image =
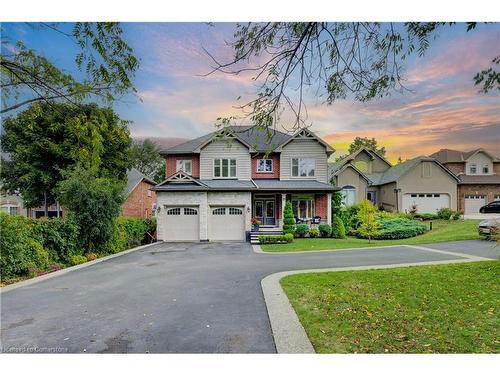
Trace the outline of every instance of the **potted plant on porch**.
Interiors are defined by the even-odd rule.
[[[259,231],[259,226],[260,228],[261,221],[255,217],[252,217],[251,222],[253,226],[253,230],[255,231]]]

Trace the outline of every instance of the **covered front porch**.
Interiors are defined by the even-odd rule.
[[[269,228],[282,229],[283,225],[284,209],[287,201],[291,202],[296,224],[302,223],[310,225],[324,223],[331,224],[331,193],[321,192],[323,193],[313,192],[265,192],[260,193],[252,193],[252,217],[260,221],[260,228],[264,229]]]

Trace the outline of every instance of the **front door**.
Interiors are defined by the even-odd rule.
[[[256,199],[254,202],[254,215],[257,219],[261,221],[261,225],[267,225],[272,226],[276,224],[275,211],[275,199]]]

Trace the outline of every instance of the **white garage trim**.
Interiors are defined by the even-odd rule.
[[[479,209],[486,204],[486,199],[485,195],[465,195],[464,215],[465,214],[472,214],[479,213]]]
[[[245,206],[234,206],[209,206],[208,221],[209,241],[245,241]]]
[[[165,206],[165,218],[166,222],[165,227],[165,241],[199,241],[200,237],[199,223],[200,221],[200,211],[199,206]]]
[[[403,198],[402,207],[404,212],[409,212],[414,204],[417,206],[417,213],[435,213],[441,208],[450,208],[450,201],[451,203],[450,195],[446,193],[404,193]]]

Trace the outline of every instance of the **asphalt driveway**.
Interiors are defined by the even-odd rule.
[[[275,353],[275,347],[260,283],[263,277],[276,272],[298,269],[393,264],[460,259],[458,252],[495,259],[500,256],[500,249],[485,241],[462,241],[453,243],[422,245],[438,252],[418,248],[398,247],[291,254],[256,254],[247,243],[163,243],[28,286],[1,293],[1,348],[3,352],[103,352],[122,353],[127,352],[148,353],[249,353]]]

